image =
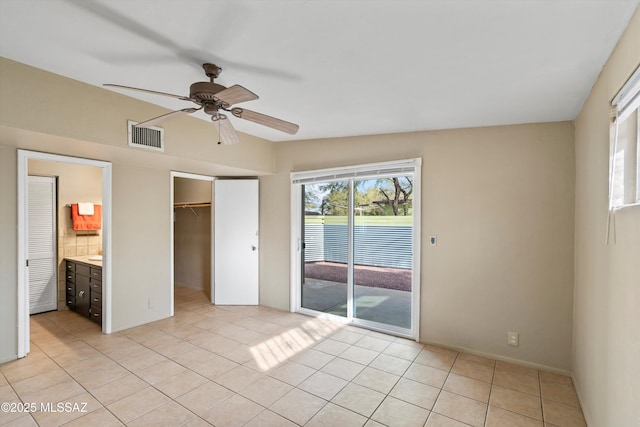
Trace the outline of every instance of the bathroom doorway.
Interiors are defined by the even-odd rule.
[[[100,180],[98,192],[102,206],[102,228],[100,237],[90,240],[88,236],[81,236],[80,241],[82,248],[77,247],[78,240],[75,239],[75,255],[86,250],[86,254],[101,252],[104,257],[102,261],[102,332],[111,333],[111,184],[112,165],[108,162],[23,150],[18,150],[18,357],[24,357],[30,350],[30,334],[29,319],[30,291],[29,280],[30,274],[29,261],[30,254],[29,227],[30,216],[28,202],[28,191],[29,174],[57,176],[61,176],[63,170],[76,170],[72,174],[80,170],[92,170],[95,177]],[[70,251],[71,245],[66,245],[70,240],[65,241],[63,236],[57,235],[58,261],[65,256],[65,248]],[[60,192],[57,193],[59,201],[57,210],[61,220],[66,220],[65,210],[70,214],[66,201],[60,201]],[[60,295],[64,296],[64,286],[62,291],[58,290],[58,309],[60,306]],[[71,178],[69,182],[71,187],[81,181]],[[66,228],[58,224],[59,233],[65,232]],[[60,280],[64,279],[66,275],[60,274]],[[59,185],[62,189],[62,184],[59,179]],[[80,197],[76,194],[69,197]]]

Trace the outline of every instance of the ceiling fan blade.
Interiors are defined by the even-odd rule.
[[[296,124],[279,119],[263,114],[240,108],[233,108],[231,111],[234,116],[260,124],[292,135],[297,133],[299,126]]]
[[[234,105],[243,102],[254,100],[259,98],[256,94],[250,91],[242,86],[236,84],[230,87],[215,94],[215,97],[221,101],[229,105]]]
[[[135,127],[142,128],[147,128],[153,126],[162,122],[166,120],[174,117],[179,115],[192,113],[200,109],[194,108],[185,108],[185,109],[173,111],[157,117],[148,120],[137,124]]]
[[[224,114],[219,114],[216,116],[212,116],[212,120],[218,129],[220,140],[223,144],[228,145],[234,144],[239,142],[239,138],[237,134],[230,121]]]
[[[138,88],[114,84],[104,84],[102,86],[119,88],[124,89],[131,90],[158,95],[166,96],[188,101],[193,101],[192,99],[184,96],[177,95],[156,91]]]

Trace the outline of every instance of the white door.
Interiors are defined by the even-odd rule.
[[[257,305],[259,301],[258,276],[258,240],[259,231],[258,180],[216,180],[214,194],[214,237],[215,267],[213,291],[215,305]]]
[[[57,259],[56,250],[57,246],[56,233],[56,179],[52,177],[28,176],[28,277],[29,295],[29,313],[34,314],[57,309]]]

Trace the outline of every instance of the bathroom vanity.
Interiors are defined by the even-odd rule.
[[[65,258],[66,268],[66,299],[68,308],[73,310],[99,324],[102,325],[102,261],[93,260],[94,256],[78,256]]]

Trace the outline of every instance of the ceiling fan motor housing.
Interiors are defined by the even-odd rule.
[[[215,94],[216,94],[227,88],[219,84],[212,82],[195,82],[190,87],[190,94],[189,98],[195,101],[200,105],[209,102],[216,102]]]

